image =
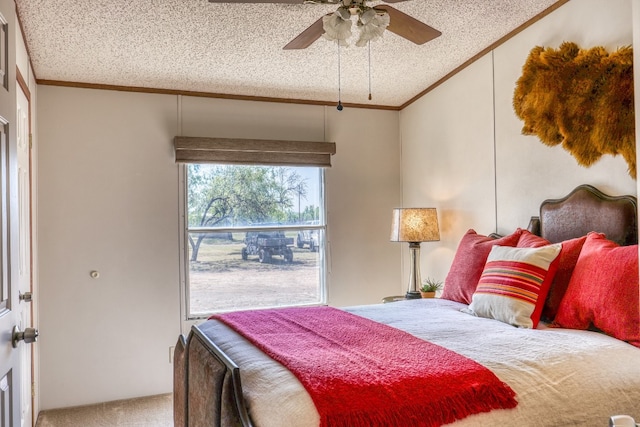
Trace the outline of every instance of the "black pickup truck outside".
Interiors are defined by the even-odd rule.
[[[290,246],[294,244],[294,239],[286,237],[283,231],[262,231],[260,232],[247,232],[245,238],[245,247],[242,248],[242,259],[247,260],[249,255],[257,255],[260,263],[271,262],[272,256],[277,255],[282,256],[286,262],[292,262],[293,258],[293,252]]]

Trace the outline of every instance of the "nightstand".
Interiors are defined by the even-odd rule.
[[[406,300],[405,296],[387,296],[389,297],[385,297],[382,299],[382,303],[389,303],[399,301]]]

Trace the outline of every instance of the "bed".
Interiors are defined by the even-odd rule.
[[[636,199],[632,196],[611,197],[588,185],[581,185],[564,198],[544,201],[526,229],[507,236],[480,236],[472,230],[463,237],[445,285],[444,298],[412,300],[345,308],[345,312],[383,324],[459,354],[487,368],[514,391],[518,406],[463,416],[450,424],[457,427],[509,425],[536,426],[585,426],[606,425],[610,416],[624,414],[640,419],[640,333],[638,329],[637,214]],[[176,426],[315,426],[323,425],[313,400],[293,374],[224,322],[213,319],[193,327],[188,336],[179,337],[174,356],[174,421]],[[494,314],[486,315],[482,310],[506,299],[480,291],[489,276],[488,265],[508,253],[546,253],[560,241],[558,255],[545,266],[553,275],[545,302],[526,312],[526,321],[539,316],[529,327],[514,327],[520,320],[501,319],[502,305]],[[490,254],[481,260],[485,268],[473,277],[467,275],[471,261],[463,249],[465,239],[481,243]],[[588,288],[603,279],[587,267],[600,268],[613,259],[625,259],[624,267],[615,266],[605,272],[611,283],[599,287],[601,296],[585,295]],[[615,290],[625,282],[635,282],[635,289]],[[553,281],[562,277],[565,282],[564,289]],[[455,279],[464,282],[459,289],[451,285]],[[565,254],[561,248],[574,248],[572,254]],[[571,258],[571,269],[562,265]],[[582,303],[596,306],[587,311]],[[395,425],[423,425],[414,422]],[[542,288],[548,280],[541,278]]]

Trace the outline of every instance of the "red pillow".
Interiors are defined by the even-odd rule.
[[[522,230],[522,234],[520,236],[518,240],[517,247],[522,248],[535,248],[545,246],[551,244],[549,241],[526,230]]]
[[[442,293],[441,298],[456,301],[466,304],[470,304],[488,256],[493,246],[495,245],[515,247],[522,232],[519,227],[515,232],[507,236],[496,239],[487,236],[479,235],[472,229],[468,230],[459,243],[453,262],[445,281],[445,285]]]
[[[628,246],[620,246],[597,233],[589,233],[581,251],[566,293],[560,304],[554,324],[561,327],[576,329],[587,329],[592,325],[607,334],[640,348],[640,315],[638,261],[638,245]]]
[[[586,235],[578,238],[563,241],[561,253],[556,260],[557,268],[555,275],[549,289],[548,294],[542,309],[541,318],[546,321],[551,321],[555,318],[559,306],[568,286],[581,250],[586,239]],[[547,240],[531,233],[527,230],[523,230],[522,234],[518,242],[518,247],[539,247],[551,244]]]

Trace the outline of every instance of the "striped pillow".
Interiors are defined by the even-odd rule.
[[[537,248],[519,248],[494,246],[489,255],[471,303],[465,311],[471,314],[481,317],[492,318],[516,326],[528,328],[533,328],[537,326],[542,308],[557,266],[554,262],[560,253],[561,243]]]

